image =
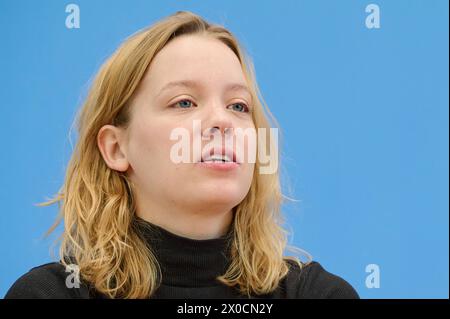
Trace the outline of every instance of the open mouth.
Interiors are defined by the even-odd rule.
[[[226,163],[235,162],[226,155],[211,155],[213,156],[208,156],[204,158],[201,159],[201,162],[208,163]]]
[[[211,148],[210,150],[203,153],[200,161],[203,163],[234,163],[238,164],[236,160],[236,156],[233,150],[224,148],[221,148],[217,149]]]

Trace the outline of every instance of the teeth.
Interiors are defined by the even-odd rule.
[[[204,162],[232,162],[228,156],[226,155],[213,155],[204,159]]]

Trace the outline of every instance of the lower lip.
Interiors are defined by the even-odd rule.
[[[235,162],[198,162],[197,165],[202,168],[206,168],[219,171],[231,171],[239,167],[239,164]]]

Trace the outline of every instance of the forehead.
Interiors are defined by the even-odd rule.
[[[203,35],[186,35],[174,39],[165,46],[155,57],[152,62],[144,79],[145,84],[151,87],[156,92],[169,82],[178,81],[190,80],[210,85],[219,85],[231,82],[245,84],[245,79],[241,64],[233,51],[227,46],[219,40]]]

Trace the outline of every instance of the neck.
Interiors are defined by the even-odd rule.
[[[176,235],[191,239],[200,240],[219,238],[226,234],[230,228],[233,217],[233,210],[229,210],[224,212],[219,211],[214,213],[212,212],[204,212],[198,211],[194,212],[190,212],[186,210],[180,211],[175,209],[162,211],[155,209],[147,209],[144,211],[137,210],[137,216],[148,222],[161,227]]]
[[[230,249],[234,234],[232,227],[223,237],[205,240],[199,240],[191,239],[177,235],[168,231],[168,230],[137,217],[135,220],[136,229],[145,240],[160,266],[162,278],[162,283],[171,287],[202,287],[218,285],[217,277],[224,274],[229,267],[231,262]]]

